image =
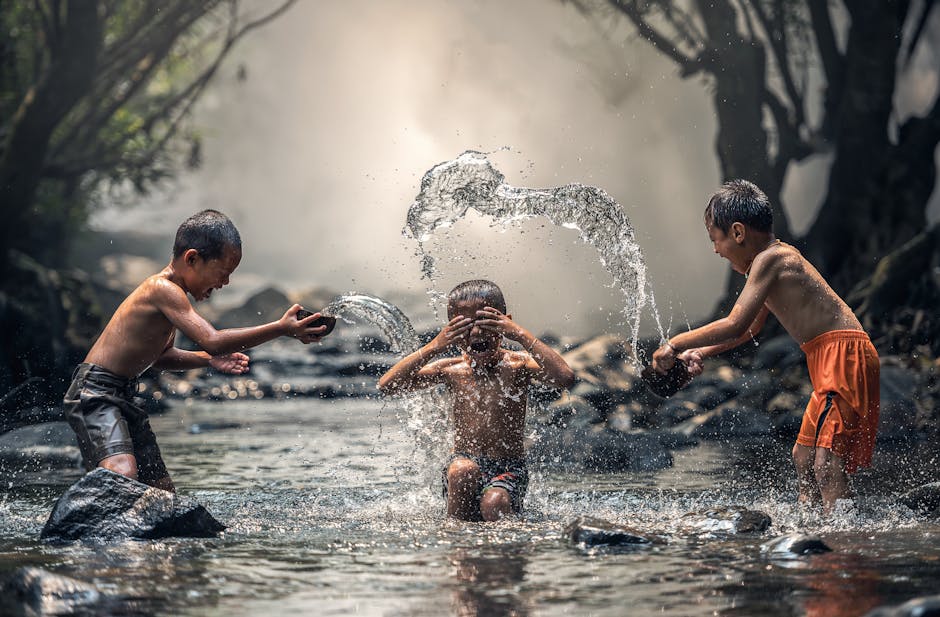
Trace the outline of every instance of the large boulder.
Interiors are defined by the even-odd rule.
[[[695,416],[676,426],[673,430],[688,437],[704,439],[724,439],[742,437],[767,435],[771,433],[773,428],[770,418],[762,410],[745,407],[736,399],[732,399],[712,410]]]
[[[112,541],[130,538],[151,539],[174,536],[193,537],[213,537],[226,528],[202,506],[188,498],[144,484],[103,468],[97,468],[70,487],[57,501],[40,535],[41,539],[64,542],[85,539]]]

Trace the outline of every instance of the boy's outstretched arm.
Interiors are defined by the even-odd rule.
[[[253,347],[282,336],[293,336],[305,344],[320,340],[327,330],[326,326],[313,327],[309,325],[321,315],[316,313],[301,320],[296,319],[296,313],[303,307],[295,304],[277,321],[252,327],[217,330],[192,307],[184,291],[178,286],[168,281],[156,281],[152,296],[152,301],[155,307],[166,316],[170,322],[211,356],[221,356]]]
[[[179,349],[170,344],[152,366],[157,369],[174,371],[210,367],[224,373],[235,374],[243,374],[247,372],[249,367],[249,358],[246,354],[238,352],[216,356],[212,356],[203,351],[191,351]]]
[[[759,312],[753,323],[747,329],[744,334],[728,342],[694,349],[704,358],[714,356],[737,347],[751,339],[759,333],[763,327],[769,314],[769,310],[765,305]]]
[[[491,307],[487,307],[477,312],[478,322],[481,328],[501,333],[504,336],[521,344],[529,354],[531,358],[528,368],[532,370],[537,380],[546,384],[561,388],[569,388],[575,383],[575,376],[573,371],[556,351],[533,335],[523,327],[512,320],[511,315],[506,315]]]
[[[674,365],[676,356],[684,351],[692,349],[705,349],[712,355],[733,347],[747,339],[756,324],[762,327],[766,318],[767,308],[764,304],[775,279],[777,270],[777,262],[765,254],[757,256],[752,264],[750,275],[737,301],[728,316],[687,332],[681,333],[671,338],[653,354],[653,367],[660,372],[666,372]]]
[[[381,377],[378,383],[378,389],[384,394],[398,394],[430,386],[437,382],[441,374],[439,368],[433,364],[427,364],[468,333],[472,325],[472,321],[462,316],[457,316],[450,321],[432,341],[400,360]]]

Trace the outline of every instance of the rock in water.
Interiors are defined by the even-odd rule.
[[[654,540],[639,534],[627,527],[619,526],[597,518],[581,516],[569,523],[565,528],[564,533],[569,542],[579,547],[616,546],[639,546],[655,544]]]
[[[683,361],[677,359],[672,368],[663,375],[654,370],[652,366],[646,366],[640,375],[650,390],[658,396],[667,398],[675,394],[684,387],[691,381],[692,377]]]
[[[17,570],[4,584],[0,598],[0,613],[7,615],[65,615],[81,613],[100,603],[103,597],[94,586],[74,579],[54,574],[43,569],[32,567],[24,567]]]
[[[696,533],[736,534],[762,532],[769,528],[771,521],[770,517],[763,512],[749,510],[741,506],[717,507],[700,513],[696,512],[688,513],[683,516],[680,525],[685,531]]]
[[[793,557],[811,554],[818,554],[832,551],[832,549],[827,545],[819,537],[795,533],[777,537],[763,544],[761,547],[762,552],[777,557]]]
[[[934,595],[913,599],[901,605],[892,607],[880,607],[866,614],[865,617],[940,617],[940,595]]]
[[[129,538],[152,539],[172,536],[193,537],[213,537],[225,528],[205,508],[189,498],[149,486],[103,468],[97,468],[70,487],[57,501],[40,535],[41,540],[70,541],[81,539],[91,539],[107,541]]]
[[[940,516],[940,482],[933,482],[921,486],[911,490],[899,497],[900,502],[915,512],[935,516]]]

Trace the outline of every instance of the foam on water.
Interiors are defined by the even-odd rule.
[[[514,187],[504,182],[504,176],[482,152],[466,151],[455,159],[436,165],[424,174],[420,190],[408,212],[404,234],[418,240],[424,275],[434,283],[434,260],[425,250],[424,244],[436,230],[448,228],[472,209],[493,219],[494,223],[505,228],[515,223],[534,217],[544,217],[557,226],[579,231],[581,238],[597,250],[602,265],[612,276],[624,297],[623,313],[630,330],[630,338],[634,359],[638,363],[637,343],[642,313],[647,306],[655,318],[660,336],[664,335],[647,278],[645,261],[628,218],[619,204],[600,188],[574,183],[555,188],[537,189]]]

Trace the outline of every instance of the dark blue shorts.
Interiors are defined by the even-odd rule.
[[[488,457],[459,452],[455,452],[451,456],[442,470],[443,496],[446,501],[448,490],[447,471],[451,463],[458,459],[468,459],[477,465],[481,472],[482,480],[478,494],[481,498],[487,490],[498,488],[506,490],[510,497],[513,513],[521,513],[529,477],[526,463],[524,459],[493,459]]]

